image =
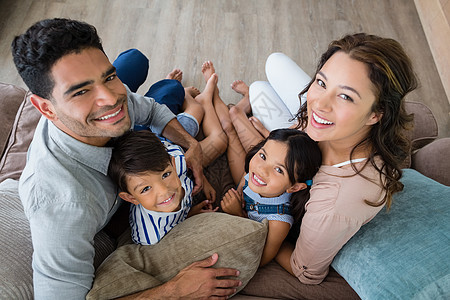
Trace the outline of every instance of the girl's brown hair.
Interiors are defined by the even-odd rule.
[[[320,70],[332,55],[340,51],[348,54],[351,58],[364,63],[368,66],[370,80],[375,88],[377,98],[371,110],[381,117],[378,123],[372,125],[369,135],[358,143],[352,150],[350,154],[350,160],[357,148],[368,146],[371,151],[368,161],[363,168],[370,162],[379,173],[383,188],[386,192],[384,199],[378,203],[366,201],[369,205],[378,206],[386,203],[388,209],[392,202],[392,195],[403,189],[403,185],[399,180],[402,175],[401,165],[409,155],[410,149],[410,142],[406,135],[406,130],[411,128],[413,116],[406,113],[404,100],[405,96],[417,87],[417,80],[412,68],[412,63],[400,44],[395,40],[362,33],[348,35],[339,40],[334,41],[330,43],[326,52],[322,55],[316,70],[316,74]],[[307,103],[305,102],[300,108],[296,116],[299,122],[299,127],[303,129],[307,126],[308,119],[307,114]],[[301,92],[299,97],[306,93],[315,80],[314,77],[306,88]],[[376,166],[375,159],[379,155],[383,161],[381,167]],[[357,175],[361,172],[362,168],[358,171],[354,164],[351,164]]]

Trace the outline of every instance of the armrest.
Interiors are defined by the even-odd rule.
[[[437,181],[445,185],[450,186],[450,162],[448,154],[450,153],[450,138],[442,138],[434,141],[420,149],[415,152],[412,156],[412,162],[411,167],[421,173],[428,177]]]

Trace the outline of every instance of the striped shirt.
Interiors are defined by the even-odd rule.
[[[166,234],[175,226],[185,220],[192,205],[192,196],[193,182],[187,175],[187,167],[183,150],[178,146],[162,140],[169,154],[175,157],[175,163],[178,177],[185,192],[185,195],[181,202],[181,206],[180,210],[173,212],[159,212],[147,210],[141,205],[132,205],[130,209],[130,224],[132,232],[132,239],[134,243],[144,245],[150,245],[158,243],[161,238]]]

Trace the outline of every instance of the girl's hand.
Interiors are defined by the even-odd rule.
[[[229,190],[228,190],[226,194],[224,196],[221,202],[221,206],[223,211],[229,214],[244,217],[243,207],[244,203],[242,194],[237,191],[233,188]]]
[[[218,211],[219,207],[213,208],[212,203],[214,202],[210,200],[205,200],[200,203],[192,207],[188,214],[188,217],[201,213],[210,212],[214,212]]]

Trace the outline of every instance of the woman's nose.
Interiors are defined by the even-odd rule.
[[[318,96],[315,101],[316,105],[316,110],[323,111],[327,111],[331,110],[331,105],[332,97],[333,97],[331,93],[329,92],[325,92],[318,95]]]

